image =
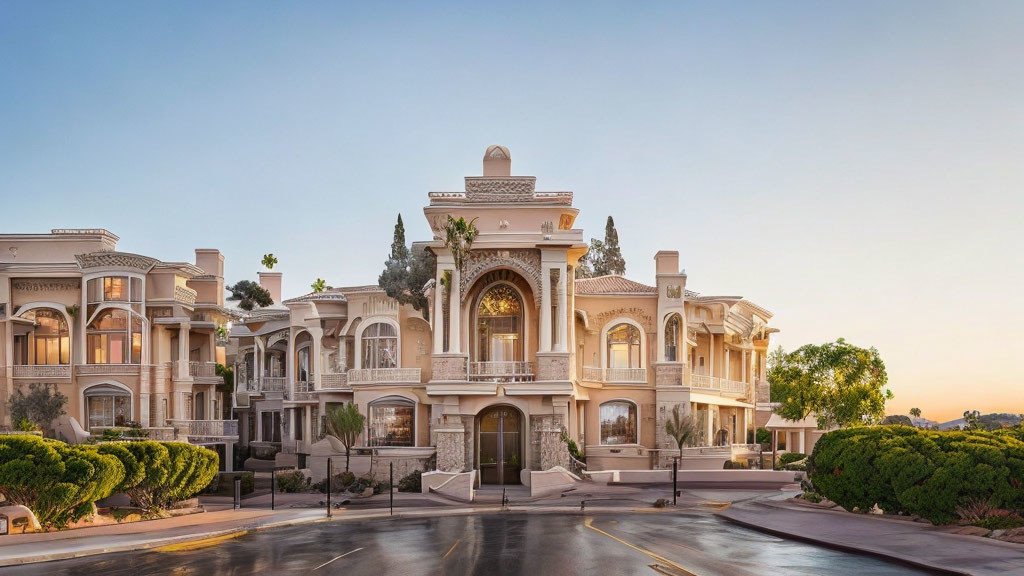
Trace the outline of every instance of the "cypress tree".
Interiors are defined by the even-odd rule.
[[[612,216],[609,215],[606,223],[605,236],[603,248],[602,274],[609,274],[622,275],[625,273],[626,265],[620,250],[618,235]],[[597,267],[595,264],[595,274],[597,274]]]

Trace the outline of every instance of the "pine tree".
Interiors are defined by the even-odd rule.
[[[429,303],[423,291],[424,285],[434,276],[436,269],[436,258],[432,252],[422,247],[416,247],[412,252],[406,244],[404,225],[401,215],[399,213],[395,227],[391,251],[378,281],[379,286],[391,297],[403,304],[409,304],[426,315],[428,311]]]
[[[605,236],[603,247],[602,271],[598,273],[598,268],[595,264],[595,274],[600,275],[605,274],[624,275],[626,266],[620,250],[618,235],[612,216],[609,215],[606,223]]]
[[[379,285],[391,297],[401,301],[407,287],[405,282],[409,265],[409,250],[405,243],[405,230],[401,215],[399,213],[394,230],[393,240],[389,256],[385,263],[385,268],[379,278]]]

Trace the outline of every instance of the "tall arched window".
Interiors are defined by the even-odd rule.
[[[129,392],[120,387],[108,384],[102,384],[87,388],[84,392],[86,402],[88,427],[93,428],[124,426],[131,418],[131,397]]]
[[[395,368],[398,364],[398,336],[396,328],[391,324],[383,322],[379,322],[369,325],[361,334],[362,350],[362,367],[366,369],[383,368]]]
[[[476,328],[477,332],[476,345],[477,361],[486,362],[518,361],[523,359],[523,306],[518,292],[508,284],[497,284],[488,289],[481,297],[477,309]]]
[[[641,349],[641,335],[639,329],[629,323],[623,323],[615,326],[607,332],[607,368],[642,368]]]
[[[383,398],[373,402],[369,406],[368,431],[367,445],[372,446],[414,446],[415,403],[405,398],[393,396]]]
[[[681,320],[679,314],[672,314],[665,323],[665,360],[668,362],[677,362],[680,358],[680,350]]]
[[[89,325],[87,329],[87,364],[141,364],[143,323],[141,317],[121,309],[110,308],[101,311]]]
[[[624,400],[615,400],[600,404],[600,443],[604,445],[627,444],[637,444],[637,409],[635,403]]]
[[[19,334],[20,326],[15,325],[14,344],[14,363],[20,365],[65,365],[70,363],[70,338],[68,326],[64,315],[56,310],[48,308],[36,308],[23,313],[20,318],[32,321],[34,324],[24,334]]]

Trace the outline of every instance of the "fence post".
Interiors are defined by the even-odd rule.
[[[389,486],[390,508],[390,515],[394,516],[393,515],[393,507],[394,485],[394,475],[393,462],[390,462],[390,475]]]
[[[331,519],[332,513],[331,504],[331,500],[333,473],[333,469],[332,458],[328,456],[327,463],[327,517]]]
[[[271,493],[271,504],[272,510],[276,510],[276,492],[277,476],[277,472],[276,468],[272,470]]]
[[[235,510],[240,509],[241,505],[240,499],[241,495],[241,475],[235,475],[233,483],[234,491],[233,506]]]
[[[678,469],[679,457],[674,457],[673,462],[673,506],[676,506],[677,502],[678,490],[677,485]]]

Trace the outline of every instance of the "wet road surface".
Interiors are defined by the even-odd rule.
[[[215,542],[192,550],[156,550],[98,556],[5,569],[4,575],[69,575],[73,574],[202,576],[263,574],[286,575],[299,574],[334,575],[503,574],[528,576],[589,574],[696,575],[848,575],[869,576],[928,573],[866,556],[860,556],[775,537],[735,526],[708,514],[650,514],[630,513],[610,515],[501,514],[319,523],[263,531]]]

